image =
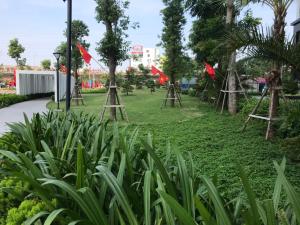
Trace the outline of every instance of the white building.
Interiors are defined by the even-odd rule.
[[[135,45],[137,46],[133,46],[131,54],[130,65],[130,67],[137,68],[141,63],[145,67],[151,68],[151,66],[154,66],[159,67],[160,52],[158,48],[145,48],[141,45]]]

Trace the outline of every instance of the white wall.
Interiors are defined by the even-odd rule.
[[[54,92],[55,94],[55,100],[57,99],[56,84],[56,72],[54,71],[37,71],[21,70],[17,70],[16,73],[16,91],[17,95],[27,95],[34,94],[47,93]],[[65,97],[66,89],[66,75],[61,73],[59,74],[60,88],[60,100],[64,98]],[[71,91],[73,90],[75,82],[73,77],[71,77]]]

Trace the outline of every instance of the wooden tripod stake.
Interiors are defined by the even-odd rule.
[[[163,100],[161,107],[162,110],[163,106],[167,107],[165,106],[167,106],[168,99],[169,101],[174,100],[176,104],[176,102],[177,100],[181,108],[182,106],[181,97],[176,88],[174,84],[170,84],[168,88],[167,93],[164,99]],[[171,92],[172,88],[174,91],[174,95],[176,96],[172,97],[171,95]]]
[[[101,112],[100,119],[101,123],[103,121],[105,113],[107,108],[117,108],[119,109],[122,120],[127,120],[125,121],[129,122],[128,116],[126,112],[125,107],[122,103],[121,105],[121,99],[119,95],[118,96],[117,86],[114,85],[114,86],[110,83],[106,98],[105,105],[103,107],[103,111]],[[109,102],[110,97],[111,89],[115,89],[116,97],[116,105],[110,105],[110,100]]]
[[[82,103],[80,104],[85,105],[84,103],[84,99],[82,95],[82,89],[80,85],[79,86],[78,82],[76,82],[75,86],[72,92],[72,98],[71,96],[72,101],[75,101],[77,106],[78,105],[79,105],[80,100],[81,102]]]
[[[280,118],[276,118],[271,114],[268,116],[257,115],[256,113],[260,106],[263,101],[263,100],[268,93],[268,92],[270,88],[266,88],[262,94],[262,95],[259,101],[256,105],[252,111],[249,115],[242,129],[243,132],[246,128],[248,124],[251,119],[251,118],[264,120],[268,121],[268,125],[265,138],[267,141],[268,139],[272,124],[273,121],[277,121],[281,119]],[[279,90],[281,95],[285,102],[287,102],[287,101],[285,97],[281,87],[276,88]]]
[[[220,102],[222,101],[221,115],[224,111],[224,109],[226,101],[227,96],[231,93],[242,93],[247,101],[248,101],[248,96],[247,98],[246,92],[242,85],[240,78],[237,72],[238,71],[234,71],[234,75],[237,79],[238,83],[238,85],[240,88],[240,90],[237,90],[231,91],[228,89],[229,83],[229,75],[231,71],[229,69],[224,79],[222,84],[222,88],[220,91],[217,102],[216,103],[216,108],[218,109]]]

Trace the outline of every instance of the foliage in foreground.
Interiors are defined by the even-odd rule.
[[[168,144],[163,158],[155,152],[155,148],[150,134],[146,140],[138,141],[138,130],[128,133],[126,129],[120,130],[116,124],[112,128],[105,124],[99,124],[93,116],[70,114],[66,116],[50,113],[42,117],[37,114],[30,123],[26,118],[25,124],[15,124],[10,126],[12,131],[11,137],[16,141],[5,143],[6,150],[0,150],[3,171],[7,174],[30,184],[32,196],[41,200],[55,209],[44,209],[28,220],[27,225],[39,220],[47,224],[58,221],[63,217],[76,224],[171,224],[195,224],[262,224],[266,225],[277,224],[300,224],[300,196],[284,176],[285,160],[279,165],[275,162],[275,167],[278,174],[272,199],[258,200],[250,185],[246,174],[243,168],[239,167],[239,173],[247,198],[238,197],[233,199],[225,199],[216,186],[216,179],[212,180],[205,176],[195,177],[193,164],[190,157],[184,158],[182,154]],[[283,188],[285,195],[281,195]]]

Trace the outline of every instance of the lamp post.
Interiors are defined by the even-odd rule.
[[[59,71],[60,65],[59,61],[61,56],[61,53],[59,52],[54,52],[53,54],[55,57],[57,61],[56,72],[56,93],[57,99],[56,97],[57,105],[57,109],[59,112],[60,108],[59,106],[60,100],[59,84]]]
[[[71,86],[71,60],[72,48],[71,50],[72,43],[71,36],[72,32],[71,28],[72,20],[72,0],[62,0],[65,2],[67,1],[67,50],[66,54],[67,62],[67,70],[66,89],[66,111],[69,111],[70,109],[70,104]]]

